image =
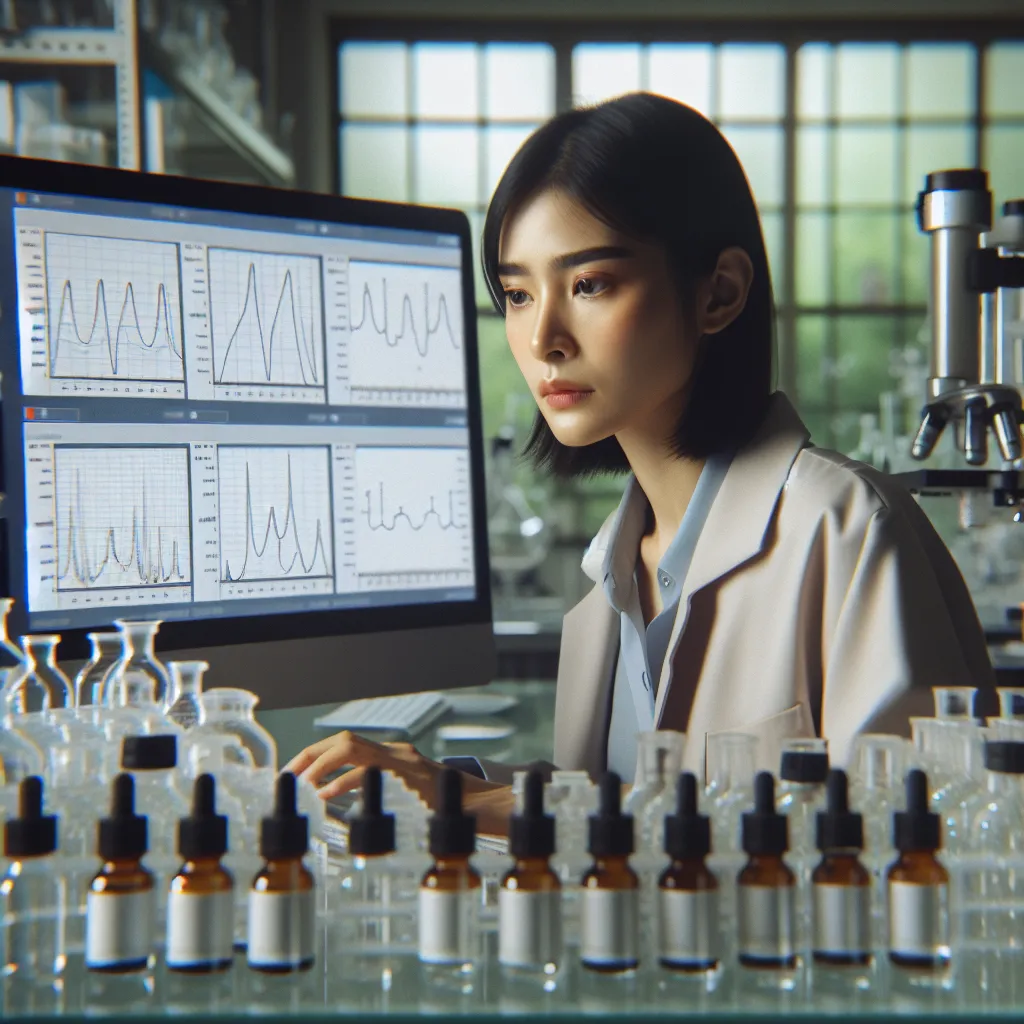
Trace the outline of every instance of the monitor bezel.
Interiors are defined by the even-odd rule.
[[[231,646],[243,644],[488,623],[492,621],[476,310],[472,241],[468,217],[460,210],[356,198],[294,190],[0,155],[0,189],[150,203],[157,205],[456,235],[463,255],[461,277],[464,320],[473,539],[477,592],[474,600],[212,618],[167,620],[160,629],[158,648],[173,650]],[[9,465],[21,476],[17,522],[25,522],[25,463],[17,299],[14,316],[0,316],[0,364],[2,383],[1,404],[0,485],[6,495]],[[13,537],[9,506],[4,509],[4,541],[0,557],[0,588],[16,601],[7,622],[13,637],[28,630],[27,579],[11,580],[11,543],[24,544],[25,537]],[[61,657],[72,659],[85,657],[89,650],[88,633],[103,628],[99,625],[62,630]],[[145,608],[111,610],[112,618],[146,618]],[[12,263],[11,290],[0,285],[0,291],[16,296],[16,268]],[[18,381],[13,393],[8,381]]]

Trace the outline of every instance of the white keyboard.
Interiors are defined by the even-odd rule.
[[[440,693],[430,691],[421,693],[350,701],[316,719],[315,726],[339,730],[366,731],[392,731],[414,736],[421,732],[448,710],[448,702]]]

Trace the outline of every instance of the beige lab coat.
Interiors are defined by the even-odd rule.
[[[752,441],[735,455],[699,538],[685,579],[658,689],[655,713],[656,727],[688,733],[684,766],[704,777],[707,737],[724,730],[751,733],[758,738],[757,767],[778,771],[781,740],[791,737],[825,735],[833,764],[844,764],[856,733],[905,726],[907,713],[931,713],[931,685],[993,686],[993,672],[979,621],[965,584],[949,552],[910,493],[886,475],[835,452],[809,445],[809,433],[784,393],[775,392],[765,420]],[[581,567],[596,585],[564,618],[557,685],[554,762],[561,769],[585,769],[595,776],[604,770],[610,701],[620,634],[619,618],[608,603],[598,576],[611,531],[610,516],[587,549]]]

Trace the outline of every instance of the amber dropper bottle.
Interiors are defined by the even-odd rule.
[[[747,967],[768,968],[791,968],[797,965],[795,942],[795,876],[783,858],[788,846],[788,818],[776,812],[774,779],[770,772],[759,772],[755,778],[755,807],[742,815],[742,846],[749,859],[737,878],[738,953],[740,963]]]
[[[91,883],[87,898],[85,963],[88,970],[112,973],[125,973],[147,969],[152,964],[155,915],[154,877],[140,862],[147,849],[147,818],[134,813],[134,780],[130,774],[122,773],[115,778],[110,816],[100,820],[98,830],[98,852],[104,864]]]
[[[595,860],[581,881],[580,908],[581,963],[585,968],[602,973],[624,973],[634,971],[638,965],[639,880],[628,861],[634,849],[634,818],[621,812],[621,780],[617,773],[607,772],[599,782],[600,802],[598,813],[589,817],[589,852]]]
[[[214,776],[202,773],[194,783],[192,813],[178,821],[178,851],[184,862],[170,883],[168,899],[166,957],[168,969],[176,971],[202,973],[221,971],[230,967],[233,961],[234,879],[220,862],[228,847],[228,819],[216,813]]]
[[[297,813],[295,776],[283,771],[277,778],[273,813],[261,821],[260,853],[265,862],[254,879],[249,894],[247,960],[251,968],[266,973],[284,973],[307,970],[313,965],[315,957],[315,900],[313,876],[302,861],[308,849],[308,818]]]
[[[935,857],[941,844],[940,817],[929,809],[928,781],[924,772],[916,769],[909,772],[906,779],[906,810],[893,814],[893,841],[899,855],[888,871],[889,919],[889,954],[891,962],[902,967],[931,968],[945,967],[950,957],[948,896],[949,878],[947,870]]]
[[[871,961],[870,926],[871,875],[858,858],[864,844],[862,815],[850,811],[848,800],[848,781],[845,771],[833,768],[826,779],[826,809],[816,815],[816,844],[823,856],[811,875],[814,920],[812,958],[817,963],[835,965],[864,965]]]
[[[511,816],[509,824],[509,852],[515,861],[514,866],[503,878],[499,895],[499,961],[503,967],[551,974],[556,971],[562,955],[561,900],[561,882],[548,861],[555,849],[555,818],[544,813],[544,781],[540,772],[531,771],[526,776],[523,813]]]
[[[678,778],[676,813],[665,818],[663,848],[672,861],[659,880],[659,900],[660,964],[673,971],[698,973],[713,970],[718,964],[718,904],[719,886],[718,881],[705,862],[711,849],[710,818],[698,813],[696,777],[685,771]]]

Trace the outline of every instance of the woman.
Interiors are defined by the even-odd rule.
[[[699,113],[666,98],[639,93],[559,115],[534,132],[511,161],[493,196],[484,226],[482,264],[496,306],[505,318],[508,344],[540,408],[526,452],[561,478],[617,470],[631,473],[620,506],[596,535],[582,562],[594,588],[564,619],[556,703],[554,762],[560,767],[633,774],[637,732],[659,727],[687,732],[686,767],[703,774],[707,736],[725,730],[758,736],[758,766],[777,770],[780,744],[787,737],[825,735],[835,763],[845,762],[854,734],[906,717],[907,701],[936,685],[990,685],[992,669],[973,604],[952,558],[910,495],[882,473],[815,445],[787,398],[772,388],[773,298],[758,214],[741,165],[719,131]],[[430,801],[439,767],[406,745],[383,746],[342,733],[307,748],[288,766],[318,782],[343,766],[376,763],[399,772]],[[499,830],[511,804],[508,766],[483,765],[486,779],[467,777],[468,802],[485,828]],[[359,783],[357,769],[322,786],[325,798]]]

